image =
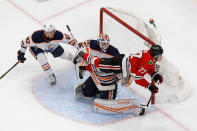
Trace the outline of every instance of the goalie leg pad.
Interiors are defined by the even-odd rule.
[[[85,96],[88,97],[94,97],[97,96],[95,95],[99,93],[99,92],[96,85],[93,80],[91,76],[84,82],[82,90]]]
[[[139,102],[138,102],[134,99],[128,99],[112,100],[96,99],[94,101],[94,112],[96,112],[104,114],[120,114],[131,113],[135,115],[141,115],[142,111],[143,113],[143,108],[141,108],[141,106]]]
[[[74,88],[74,92],[75,100],[79,99],[79,98],[84,96],[82,90],[82,83],[77,84]]]
[[[75,100],[79,100],[77,99],[81,98],[89,100],[91,100],[95,98],[90,96],[85,96],[83,92],[83,83],[81,83],[77,84],[74,88],[74,92]]]
[[[110,100],[114,100],[116,98],[117,92],[117,84],[115,84],[115,89],[103,91],[99,91],[98,98]]]

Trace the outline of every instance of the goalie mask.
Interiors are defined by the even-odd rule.
[[[103,33],[104,34],[100,34],[97,40],[101,49],[105,51],[107,50],[109,46],[110,40],[108,35]]]

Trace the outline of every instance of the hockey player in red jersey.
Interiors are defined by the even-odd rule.
[[[17,54],[19,63],[24,63],[26,59],[24,56],[27,48],[28,46],[30,52],[39,63],[44,71],[46,72],[49,77],[51,86],[52,85],[56,85],[56,79],[55,75],[52,70],[47,60],[45,53],[48,52],[52,54],[55,58],[58,57],[68,60],[72,60],[72,54],[68,52],[65,52],[60,43],[66,43],[75,46],[75,40],[72,40],[70,36],[61,32],[57,30],[56,30],[54,26],[50,24],[46,24],[42,30],[39,30],[32,33],[33,34],[29,36],[23,40],[22,39],[21,46],[21,47]]]
[[[149,89],[152,93],[156,93],[158,92],[158,88],[156,86],[144,79],[144,75],[148,73],[152,78],[155,82],[157,82],[162,83],[163,79],[163,77],[155,71],[155,66],[156,62],[161,60],[162,58],[163,50],[161,46],[157,45],[153,45],[150,49],[151,50],[144,50],[140,52],[135,54],[131,54],[129,57],[125,57],[123,53],[113,58],[99,58],[95,56],[92,56],[82,51],[79,52],[74,59],[74,63],[77,63],[76,59],[77,60],[80,56],[90,64],[84,68],[83,69],[92,71],[92,68],[96,68],[101,71],[106,73],[113,72],[117,74],[121,74],[123,78],[121,79],[122,83],[122,85],[126,86],[130,85],[133,80],[138,84],[144,87]]]

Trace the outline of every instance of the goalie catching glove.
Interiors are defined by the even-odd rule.
[[[80,66],[76,67],[77,76],[79,79],[83,79],[84,71],[86,70],[85,66]]]
[[[86,54],[82,51],[84,50],[79,50],[74,57],[73,62],[75,64],[76,64],[80,61],[81,61],[82,58],[83,60],[83,55]]]
[[[26,54],[20,51],[18,51],[18,53],[16,54],[18,54],[17,58],[19,63],[24,63],[26,59],[24,56]]]
[[[155,73],[152,75],[152,78],[157,84],[158,80],[160,84],[161,83],[163,82],[163,78],[159,73]]]
[[[154,85],[150,83],[147,88],[153,93],[157,93],[158,91],[158,87],[157,87]]]

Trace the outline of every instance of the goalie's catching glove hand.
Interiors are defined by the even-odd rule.
[[[75,55],[73,61],[74,64],[77,64],[82,58],[83,60],[83,56],[85,53],[81,50],[79,50]]]
[[[18,54],[17,58],[19,63],[24,63],[26,59],[24,56],[26,54],[20,51],[18,51],[17,54]]]
[[[158,91],[158,87],[157,87],[154,85],[150,83],[147,88],[153,93],[157,93]]]
[[[83,79],[84,71],[86,70],[85,66],[79,66],[79,70],[78,74],[79,72],[78,77],[81,79]]]
[[[163,82],[163,78],[159,73],[155,73],[152,75],[152,78],[157,84],[158,80],[160,84],[161,83]]]

